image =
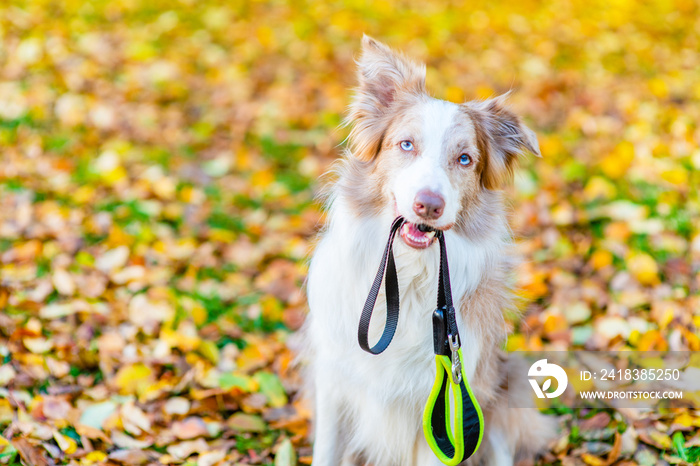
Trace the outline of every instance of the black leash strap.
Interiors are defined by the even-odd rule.
[[[393,253],[393,241],[396,233],[405,221],[402,217],[397,217],[391,226],[391,230],[381,263],[363,309],[358,330],[358,339],[360,347],[364,350],[375,355],[382,353],[388,346],[392,340],[397,327],[400,307],[398,281]],[[387,306],[387,316],[384,330],[377,344],[372,347],[369,346],[368,337],[370,322],[381,284],[386,271],[385,291]]]
[[[442,310],[444,322],[442,328],[438,328],[435,321],[433,325],[434,332],[434,344],[435,354],[451,356],[451,353],[447,336],[452,335],[454,341],[459,347],[459,336],[456,319],[456,312],[453,303],[445,239],[443,231],[437,231],[437,237],[439,242],[440,252],[440,260],[439,279],[437,303],[437,310]],[[444,335],[444,340],[438,341],[438,336]],[[442,332],[444,328],[447,332]]]
[[[471,456],[479,448],[484,432],[483,416],[479,405],[471,390],[462,366],[463,359],[451,289],[444,232],[436,231],[440,247],[440,263],[437,308],[433,314],[433,339],[436,362],[436,377],[423,414],[423,429],[427,443],[441,462],[449,466],[455,466]],[[381,263],[363,309],[358,330],[358,340],[362,349],[375,355],[384,351],[393,339],[399,319],[399,293],[397,273],[393,253],[393,241],[396,233],[405,222],[401,216],[394,220]],[[373,311],[386,270],[385,290],[387,305],[387,317],[385,327],[377,344],[370,348],[368,340],[369,327]],[[450,398],[455,402],[454,410],[450,409]],[[452,410],[455,419],[449,418]]]
[[[444,233],[438,230],[437,235],[440,246],[440,265],[437,308],[433,314],[433,332],[434,352],[436,356],[436,378],[424,410],[423,421],[424,434],[429,445],[438,458],[446,465],[457,465],[474,454],[482,440],[484,428],[482,411],[470,387],[462,366],[463,357],[456,319],[456,312],[453,305]],[[450,420],[450,390],[454,401],[454,420]]]

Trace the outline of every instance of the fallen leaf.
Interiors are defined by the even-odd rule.
[[[276,375],[272,373],[263,371],[259,371],[252,377],[259,385],[259,390],[267,397],[269,406],[277,408],[286,405],[288,401],[284,388]]]
[[[201,454],[209,450],[207,443],[201,438],[194,440],[181,442],[177,444],[173,444],[167,447],[167,450],[169,454],[178,459],[183,460],[195,453],[199,453]]]
[[[125,430],[130,433],[137,436],[142,434],[144,432],[150,432],[151,428],[151,421],[144,411],[142,410],[131,401],[130,401],[123,404],[120,409],[120,417]]]
[[[155,381],[155,377],[151,368],[141,363],[132,365],[122,366],[115,376],[114,383],[122,394],[139,394],[147,390]]]
[[[163,408],[164,412],[171,415],[175,414],[178,415],[185,415],[189,412],[190,408],[190,402],[188,399],[181,397],[174,397],[169,399],[168,399]]]
[[[145,449],[149,447],[153,444],[153,440],[139,440],[134,438],[119,431],[113,431],[111,434],[111,439],[114,444],[119,448],[127,450],[141,450]]]
[[[289,439],[284,439],[278,447],[277,452],[275,456],[274,462],[274,466],[297,466],[297,460],[296,453],[292,444]]]
[[[611,418],[609,414],[605,412],[600,412],[587,419],[585,419],[579,423],[581,430],[597,430],[602,429],[606,427],[610,424]]]
[[[123,267],[126,263],[129,257],[130,252],[128,246],[120,246],[105,252],[95,260],[95,267],[102,272],[108,273],[115,269]]]
[[[201,418],[195,417],[189,417],[181,421],[177,421],[172,425],[171,429],[173,433],[178,439],[185,440],[192,439],[200,436],[204,436],[208,435],[207,426]]]
[[[70,455],[76,452],[77,448],[77,443],[71,438],[67,436],[62,435],[58,432],[54,432],[53,437],[61,451],[66,454]]]
[[[227,424],[230,428],[244,432],[261,432],[265,430],[265,424],[259,416],[242,413],[236,413],[228,420]]]
[[[223,460],[226,456],[226,452],[223,450],[216,450],[200,454],[197,459],[197,466],[213,466]]]
[[[45,397],[42,403],[42,412],[45,417],[49,419],[66,419],[71,411],[71,405],[66,400],[56,397]]]
[[[93,404],[85,408],[80,418],[80,423],[97,429],[102,429],[104,422],[117,410],[117,404],[107,400],[106,402]]]
[[[27,439],[21,438],[12,439],[12,444],[26,464],[34,466],[49,466],[49,462],[43,454],[40,448],[33,445]]]
[[[653,446],[661,450],[667,450],[671,448],[672,444],[671,438],[667,435],[652,429],[651,430],[639,431],[639,439],[645,443]]]
[[[248,376],[242,374],[228,373],[220,375],[219,381],[219,385],[222,389],[229,390],[233,388],[237,388],[242,390],[245,392],[249,392],[257,390],[258,386],[254,379]]]
[[[151,458],[145,451],[139,449],[135,449],[125,450],[121,449],[110,452],[108,456],[110,460],[123,464],[130,465],[136,465],[145,464],[149,462]]]
[[[601,458],[587,453],[582,453],[581,458],[585,464],[593,466],[608,466],[608,465],[607,461]]]

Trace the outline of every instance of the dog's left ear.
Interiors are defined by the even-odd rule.
[[[539,146],[536,134],[523,123],[519,117],[509,110],[505,103],[508,94],[479,102],[471,102],[467,104],[476,127],[477,144],[483,158],[482,181],[483,186],[488,189],[497,189],[507,180],[512,178],[516,160],[520,154],[527,151],[541,158]]]
[[[358,87],[350,105],[346,121],[353,126],[350,138],[353,154],[362,160],[371,160],[377,153],[386,124],[385,114],[400,94],[407,92],[415,94],[425,93],[425,66],[416,64],[399,53],[393,51],[386,45],[366,35],[362,39],[362,53],[358,61]]]

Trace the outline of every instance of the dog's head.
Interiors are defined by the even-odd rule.
[[[519,118],[505,107],[502,98],[457,104],[432,98],[425,91],[425,67],[414,63],[375,40],[365,36],[359,66],[359,86],[349,109],[348,122],[353,126],[349,139],[353,157],[372,174],[356,188],[357,195],[369,197],[374,208],[393,209],[408,221],[400,233],[406,244],[415,248],[426,248],[432,243],[435,229],[445,230],[468,222],[473,209],[487,193],[499,189],[504,182],[511,177],[517,156],[525,150],[540,155],[535,134],[522,123]]]

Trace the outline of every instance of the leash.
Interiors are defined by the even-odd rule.
[[[436,362],[436,378],[426,404],[423,415],[423,431],[428,444],[440,461],[449,466],[457,465],[474,454],[479,447],[483,436],[484,424],[482,411],[470,388],[462,363],[463,359],[456,319],[456,312],[453,305],[444,233],[438,229],[436,234],[440,245],[440,266],[437,305],[432,317],[434,350]],[[363,309],[358,330],[358,340],[362,349],[375,355],[384,351],[392,340],[398,323],[399,311],[399,296],[398,281],[393,254],[393,240],[397,231],[406,222],[401,216],[394,220],[380,266]],[[369,326],[374,306],[386,271],[385,289],[387,304],[387,320],[381,337],[377,344],[370,348],[368,341]],[[450,405],[450,391],[455,402],[453,411]],[[451,411],[455,414],[451,426],[450,419]]]
[[[397,217],[391,226],[391,230],[381,263],[362,312],[358,332],[358,339],[360,347],[364,350],[374,355],[379,354],[385,350],[392,340],[398,323],[399,311],[399,295],[398,282],[393,253],[393,241],[395,234],[405,221],[402,217]],[[384,274],[386,266],[386,275],[385,292],[387,304],[387,315],[385,327],[381,337],[374,347],[369,348],[368,335],[370,322]]]

